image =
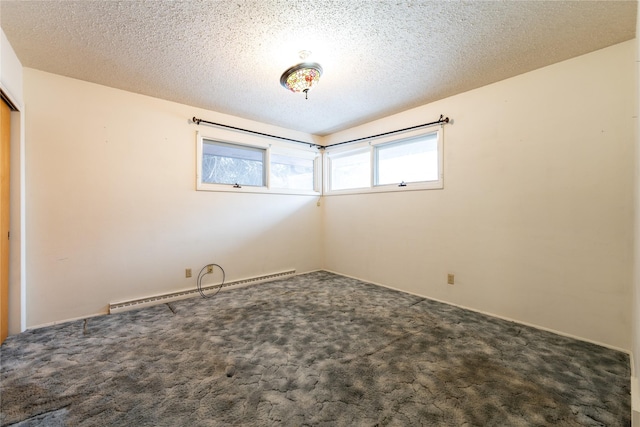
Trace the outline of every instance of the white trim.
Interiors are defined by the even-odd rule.
[[[19,172],[20,176],[19,181],[20,225],[20,262],[20,332],[27,330],[27,298],[28,294],[27,287],[27,271],[26,262],[27,258],[26,253],[27,246],[26,215],[26,132],[25,107],[20,113],[20,131],[19,154],[20,158],[19,163]]]
[[[416,296],[423,298],[474,312],[525,326],[544,331],[554,333],[554,334],[593,344],[631,355],[629,350],[620,348],[609,344],[603,343],[574,335],[553,329],[515,319],[476,309],[447,301],[434,298],[390,286],[349,275],[344,274],[329,270],[324,271],[358,280],[378,286]]]
[[[632,376],[631,379],[631,398],[632,420],[632,426],[639,426],[640,420],[640,383],[638,377]]]
[[[359,194],[385,193],[392,192],[420,191],[429,190],[440,190],[444,189],[443,184],[438,181],[434,181],[430,182],[408,183],[406,187],[399,187],[396,185],[392,185],[378,186],[370,188],[365,188],[342,190],[334,190],[330,192],[326,192],[324,196],[335,196]],[[432,186],[431,183],[435,183]]]
[[[90,318],[102,316],[108,314],[105,312],[101,312],[99,313],[95,313],[77,317],[50,322],[45,323],[27,327],[25,330],[29,331],[62,324],[69,323]]]
[[[407,291],[390,286],[353,276],[326,269],[318,269],[297,273],[293,273],[289,278],[316,272],[326,272],[350,278],[374,285],[437,302],[507,321],[562,336],[597,345],[630,355],[630,361],[633,361],[633,354],[628,350],[593,340],[588,339],[534,324],[513,319],[503,316],[438,299],[429,297],[416,293]],[[51,322],[45,323],[28,327],[26,330],[31,330],[75,321],[109,314],[106,312],[103,312]],[[640,412],[640,384],[637,377],[631,376],[632,396],[632,407],[634,411]],[[236,283],[250,281],[255,279],[249,278],[245,279],[234,280],[228,284],[232,285]],[[263,282],[252,282],[249,284],[254,284],[263,283],[272,280],[266,280]],[[232,289],[243,287],[235,285]]]
[[[11,94],[10,90],[0,81],[0,97],[5,101],[12,111],[16,111],[21,112],[23,108],[17,101],[15,97]]]

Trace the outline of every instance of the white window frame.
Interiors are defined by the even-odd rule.
[[[443,127],[437,129],[419,130],[397,135],[388,136],[369,141],[328,148],[323,155],[324,171],[323,194],[328,196],[332,195],[378,193],[383,192],[413,191],[422,190],[431,190],[444,188],[444,156]],[[405,187],[397,184],[383,185],[375,185],[376,166],[375,157],[375,147],[387,144],[402,142],[429,135],[437,134],[438,168],[438,180],[406,183]],[[346,153],[364,150],[368,149],[370,153],[370,169],[369,186],[364,188],[360,188],[337,190],[331,190],[331,160],[345,155]]]
[[[312,195],[317,196],[321,194],[321,156],[317,148],[311,146],[311,142],[309,148],[290,146],[293,144],[272,140],[266,141],[266,138],[250,135],[242,135],[229,131],[215,129],[206,133],[196,132],[196,190],[201,191],[248,193],[257,193],[303,195]],[[218,184],[202,182],[202,161],[204,141],[213,141],[243,147],[263,149],[266,153],[264,166],[265,180],[265,186],[243,186],[237,187],[232,184]],[[313,190],[279,188],[272,187],[270,169],[272,153],[314,160],[314,185]]]

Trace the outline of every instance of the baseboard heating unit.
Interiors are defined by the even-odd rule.
[[[200,296],[198,289],[189,289],[187,290],[174,292],[121,302],[109,304],[109,313],[112,314],[159,304],[171,302],[196,296]],[[226,282],[223,285],[221,291],[225,288],[235,288],[271,281],[288,277],[295,275],[296,270],[290,270],[261,276]],[[211,285],[201,287],[204,292],[216,290],[221,285]]]

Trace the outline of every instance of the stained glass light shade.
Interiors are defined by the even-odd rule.
[[[293,92],[303,92],[307,93],[315,84],[317,84],[323,71],[321,66],[316,63],[301,63],[290,68],[283,73],[280,79],[282,86]]]

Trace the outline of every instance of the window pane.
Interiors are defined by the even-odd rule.
[[[375,147],[376,167],[377,165],[375,185],[381,185],[398,184],[402,182],[413,182],[434,181],[438,180],[439,173],[438,166],[438,154],[437,135],[435,133],[418,138],[395,143],[386,144]]]
[[[236,184],[251,186],[265,186],[264,172],[265,150],[256,148],[211,141],[203,141],[202,178],[202,183],[227,184]]]
[[[370,187],[370,151],[366,150],[338,156],[330,158],[331,174],[330,178],[331,186],[331,190],[339,190],[359,188]]]
[[[271,154],[271,186],[275,188],[296,189],[300,189],[314,191],[314,159],[303,158],[281,154]]]

